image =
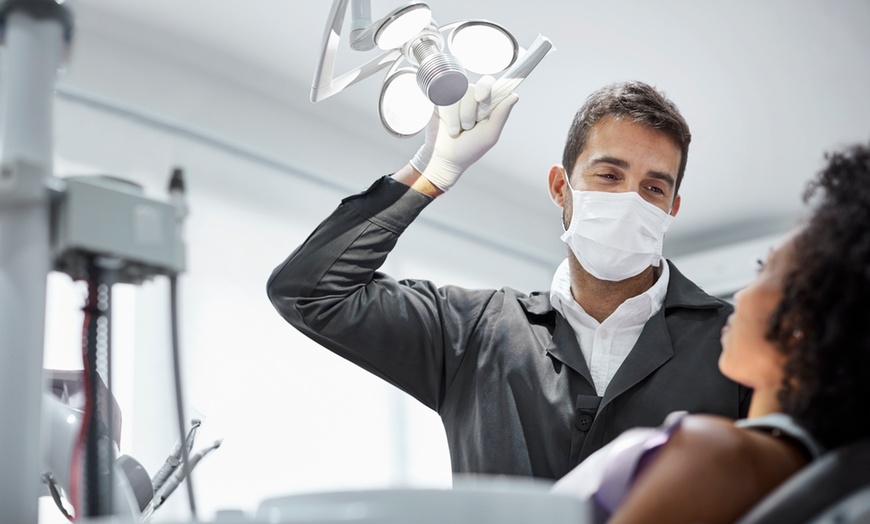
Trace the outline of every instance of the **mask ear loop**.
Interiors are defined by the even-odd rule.
[[[562,169],[566,183],[568,187],[572,192],[575,191],[570,182],[570,176],[566,169],[565,169],[563,165]]]
[[[554,200],[552,200],[554,204],[562,210],[560,221],[563,229],[563,233],[568,231],[571,221],[567,219],[564,206],[560,205]],[[567,171],[564,166],[560,166],[567,186],[570,192],[573,194],[574,190],[570,183],[570,177]],[[565,200],[563,195],[563,202]]]

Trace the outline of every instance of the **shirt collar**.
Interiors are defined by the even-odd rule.
[[[706,293],[684,276],[672,262],[667,261],[669,272],[669,281],[665,299],[664,306],[666,310],[673,308],[710,309],[715,309],[726,307],[727,303]],[[550,291],[536,291],[526,296],[518,296],[517,299],[522,308],[530,315],[545,317],[550,315],[556,310],[552,302],[552,295]]]
[[[663,260],[661,273],[655,283],[648,289],[639,295],[628,299],[619,306],[609,318],[620,323],[643,324],[663,307],[670,280],[670,271],[669,264]],[[574,313],[573,317],[580,321],[584,325],[593,329],[599,325],[597,321],[585,312],[582,307],[575,301],[571,292],[571,285],[569,264],[567,257],[557,269],[552,280],[550,291],[550,298],[553,308],[566,318],[569,309]]]

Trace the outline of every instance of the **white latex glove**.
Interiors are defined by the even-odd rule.
[[[426,128],[425,142],[410,162],[411,166],[419,172],[434,185],[445,192],[454,185],[464,171],[491,149],[498,140],[512,108],[518,100],[518,95],[511,93],[494,108],[489,116],[477,122],[478,104],[489,104],[494,78],[487,76],[480,79],[476,85],[470,85],[466,93],[460,101],[452,105],[437,108]]]

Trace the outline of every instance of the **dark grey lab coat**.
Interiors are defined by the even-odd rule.
[[[648,321],[638,341],[610,383],[603,398],[597,395],[576,338],[567,321],[551,307],[548,291],[526,295],[512,289],[472,290],[417,280],[397,281],[377,271],[401,234],[431,199],[385,176],[363,193],[347,198],[273,273],[268,284],[268,295],[279,313],[292,325],[318,343],[402,389],[439,413],[446,429],[454,473],[508,474],[556,479],[625,430],[638,426],[657,426],[673,411],[705,412],[736,418],[745,415],[750,392],[722,376],[717,367],[720,332],[731,306],[702,292],[673,266],[664,307]]]

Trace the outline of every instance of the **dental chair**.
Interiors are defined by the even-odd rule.
[[[738,524],[778,524],[782,523],[847,524],[870,523],[870,440],[865,440],[828,452],[786,481],[741,519]]]

